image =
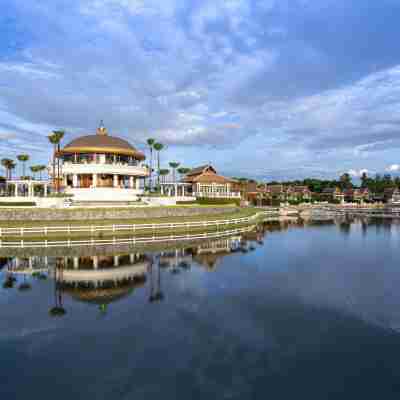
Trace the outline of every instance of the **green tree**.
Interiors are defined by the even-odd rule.
[[[366,172],[363,172],[360,179],[361,181],[361,188],[367,188],[368,186],[369,180]]]
[[[39,170],[38,171],[38,167],[37,165],[33,165],[29,167],[31,168],[30,169],[33,175],[33,179],[36,179],[36,174]]]
[[[181,167],[177,169],[177,171],[180,175],[181,180],[183,178],[181,177],[189,173],[191,169],[189,168],[183,167]]]
[[[149,180],[150,192],[152,188],[152,182],[153,164],[153,147],[155,143],[155,139],[151,138],[148,138],[147,141],[147,145],[149,146],[150,154],[150,163],[149,169],[150,171]]]
[[[28,154],[21,154],[17,156],[18,161],[22,162],[22,177],[25,177],[26,175],[26,163],[29,159],[30,158]]]
[[[38,166],[39,178],[41,181],[42,179],[42,172],[46,170],[47,169],[46,165],[38,165],[37,168]]]
[[[352,184],[350,175],[347,173],[345,173],[340,176],[340,186],[342,190],[348,189],[352,188],[353,185]]]
[[[51,133],[48,137],[48,138],[50,142],[54,147],[53,158],[53,187],[55,187],[57,191],[58,193],[59,191],[59,181],[60,169],[59,156],[58,156],[60,149],[60,143],[65,134],[65,131],[61,130],[56,130]],[[56,178],[56,156],[57,158],[57,181]]]
[[[161,175],[162,183],[165,183],[165,178],[170,172],[170,170],[168,169],[160,169],[159,173],[160,177]]]
[[[176,182],[176,169],[179,167],[180,163],[178,162],[169,162],[169,166],[173,169],[173,181]]]
[[[1,161],[2,166],[5,168],[6,172],[6,179],[11,179],[11,172],[12,166],[14,162],[12,159],[7,158],[3,158]]]
[[[157,153],[157,172],[158,170],[157,178],[157,182],[158,188],[160,185],[160,152],[164,149],[164,145],[160,143],[156,142],[158,143],[154,143],[153,147],[154,149]]]

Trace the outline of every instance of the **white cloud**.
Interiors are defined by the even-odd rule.
[[[395,172],[400,171],[400,165],[398,164],[393,164],[386,169],[389,172]]]

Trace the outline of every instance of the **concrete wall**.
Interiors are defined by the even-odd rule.
[[[224,213],[231,213],[239,210],[239,208],[234,206],[218,207],[192,207],[184,206],[182,207],[148,207],[118,208],[104,208],[56,209],[29,208],[17,209],[0,209],[0,221],[7,221],[14,220],[19,221],[24,220],[33,221],[78,220],[85,223],[91,220],[128,219],[172,217],[219,214]]]

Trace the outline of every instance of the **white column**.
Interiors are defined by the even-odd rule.
[[[119,256],[117,255],[115,256],[114,257],[114,267],[118,267],[119,265]]]
[[[98,256],[93,256],[93,267],[94,269],[98,269]]]
[[[118,187],[118,175],[113,175],[113,184],[114,188]]]
[[[161,195],[164,195],[164,185],[160,185]]]
[[[73,188],[77,188],[78,186],[78,176],[77,174],[73,174]]]
[[[74,269],[78,269],[79,267],[79,259],[78,257],[74,257],[73,260],[73,267]]]
[[[44,197],[47,197],[48,193],[48,186],[46,183],[44,186]]]
[[[136,186],[136,190],[139,190],[140,188],[140,179],[138,178],[136,178],[135,182]]]
[[[20,186],[16,183],[14,184],[15,186],[15,197],[18,197],[19,196],[18,191],[18,186]]]
[[[134,187],[134,178],[135,177],[131,176],[129,178],[129,185],[130,189],[133,189]]]
[[[175,197],[178,197],[178,186],[175,182],[175,186],[174,184],[175,188]]]
[[[93,187],[97,187],[97,174],[93,174],[92,177],[92,183]]]
[[[133,264],[134,264],[135,260],[135,255],[133,254],[131,254],[129,255],[130,259],[130,263]]]

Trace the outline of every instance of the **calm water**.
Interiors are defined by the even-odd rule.
[[[393,223],[355,223],[283,228],[259,227],[257,232],[238,237],[195,244],[183,249],[139,253],[126,249],[116,249],[111,253],[83,249],[65,257],[39,256],[2,259],[0,298],[0,399],[159,399],[398,399],[400,393],[400,225]]]

